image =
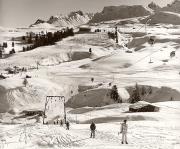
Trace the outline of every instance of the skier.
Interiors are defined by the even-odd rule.
[[[63,126],[63,120],[60,121],[60,126]]]
[[[94,122],[92,122],[90,126],[91,133],[90,138],[95,138],[95,134],[96,126]]]
[[[70,130],[69,129],[70,124],[67,120],[66,125],[66,130]]]
[[[57,122],[57,126],[59,124],[59,120],[57,118],[56,124]]]
[[[23,83],[24,86],[26,87],[28,83],[27,78],[24,78]]]
[[[124,143],[128,144],[127,139],[127,132],[128,126],[126,122],[127,122],[127,120],[123,120],[125,121],[121,124],[121,129],[120,133],[122,133],[122,142],[120,143],[124,144]]]
[[[90,47],[89,49],[89,53],[91,54],[92,53],[92,49]]]

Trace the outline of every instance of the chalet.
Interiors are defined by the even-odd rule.
[[[79,32],[82,33],[87,33],[91,32],[91,28],[88,26],[80,26],[79,28]]]
[[[134,103],[134,104],[129,106],[129,111],[132,112],[158,112],[159,111],[159,107],[153,105],[153,104],[143,101],[138,101],[140,102]]]
[[[6,79],[6,77],[2,74],[0,74],[0,79]]]

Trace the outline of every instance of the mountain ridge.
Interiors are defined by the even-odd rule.
[[[126,5],[121,5],[119,6],[108,6],[104,7],[104,8],[100,13],[96,13],[90,21],[90,23],[98,23],[104,21],[109,21],[117,19],[121,19],[137,17],[150,15],[152,13],[146,9],[146,8],[141,5],[128,6]]]
[[[47,26],[49,27],[49,25],[53,27],[74,27],[82,25],[88,23],[91,18],[92,18],[93,14],[89,13],[83,13],[83,12],[79,10],[79,11],[70,12],[68,15],[64,15],[60,14],[61,15],[52,16],[46,21],[39,19],[34,23],[29,26],[30,27]]]

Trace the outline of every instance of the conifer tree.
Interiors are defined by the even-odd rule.
[[[122,101],[118,93],[118,90],[116,85],[112,85],[114,86],[112,87],[110,95],[111,99],[115,99],[113,100],[119,103],[122,102]]]
[[[135,87],[132,94],[131,93],[130,101],[131,103],[135,103],[141,100],[140,92],[138,84],[136,83]]]
[[[146,93],[146,88],[143,86],[142,85],[141,94],[143,97]]]

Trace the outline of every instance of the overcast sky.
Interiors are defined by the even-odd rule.
[[[146,5],[152,1],[153,1],[160,5],[160,6],[164,6],[171,2],[173,0],[0,0],[0,26],[9,27],[24,27],[28,26],[37,20],[38,18],[45,19],[49,18],[52,15],[61,14],[59,13],[65,14],[72,11],[77,10],[81,10],[85,12],[100,12],[103,8],[104,6],[117,5],[127,4],[128,5],[141,4]]]

